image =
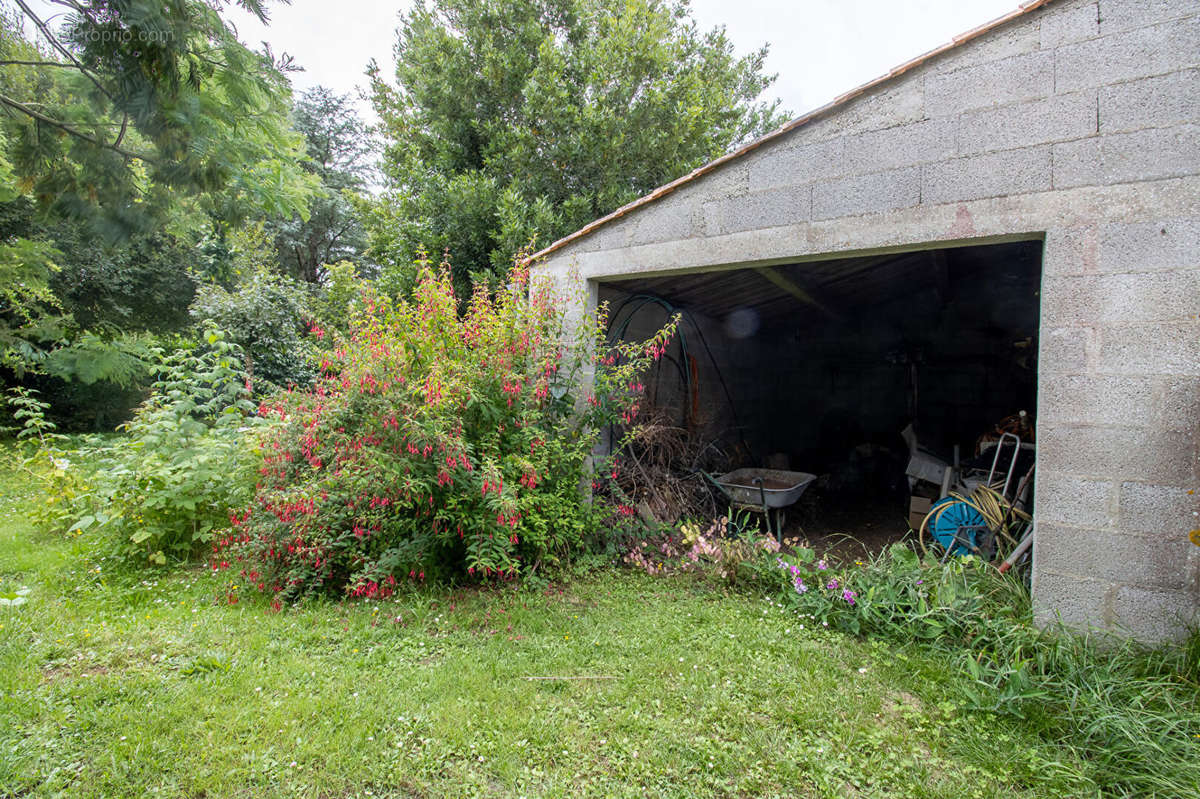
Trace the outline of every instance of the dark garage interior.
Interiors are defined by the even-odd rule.
[[[813,473],[819,477],[787,515],[785,534],[807,536],[850,535],[871,548],[908,533],[910,480],[906,474],[912,440],[903,434],[910,425],[921,448],[949,463],[957,446],[964,461],[976,455],[978,442],[1006,417],[1035,410],[1042,242],[1027,241],[806,262],[772,267],[625,279],[600,285],[600,300],[610,303],[610,338],[636,339],[651,334],[672,312],[682,314],[680,332],[647,381],[649,420],[688,439],[687,457],[671,461],[671,468],[697,492],[709,489],[699,472],[753,466]],[[656,516],[688,511],[688,503],[659,502]],[[712,507],[723,513],[725,505],[717,496]]]

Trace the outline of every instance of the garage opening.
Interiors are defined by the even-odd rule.
[[[745,467],[812,473],[817,477],[782,518],[783,533],[830,546],[875,550],[908,534],[922,493],[936,500],[939,464],[986,462],[999,429],[1016,429],[1031,448],[1036,402],[1041,241],[1021,241],[705,273],[633,278],[601,283],[598,297],[610,305],[610,338],[634,339],[652,334],[673,312],[683,315],[679,334],[647,380],[646,422],[652,432],[636,466],[643,472],[639,512],[670,522],[682,515],[726,512],[725,500],[703,475]]]

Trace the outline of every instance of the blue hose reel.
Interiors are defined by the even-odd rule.
[[[990,547],[991,537],[989,526],[980,512],[969,503],[949,495],[932,504],[929,514],[928,527],[933,538],[939,542],[948,555],[963,556],[970,554],[977,554]]]

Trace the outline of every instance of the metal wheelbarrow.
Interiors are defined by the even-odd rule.
[[[768,535],[772,533],[781,541],[784,518],[784,509],[795,503],[817,476],[809,473],[754,468],[741,468],[715,478],[705,473],[706,477],[718,487],[734,507],[762,513],[767,520]],[[772,511],[775,512],[774,530],[772,530]]]

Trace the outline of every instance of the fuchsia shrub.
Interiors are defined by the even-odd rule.
[[[670,324],[652,340],[609,347],[601,343],[606,321],[603,310],[567,342],[562,313],[546,286],[530,286],[527,269],[513,269],[508,288],[495,295],[478,286],[461,316],[447,267],[432,270],[426,262],[411,302],[367,294],[345,337],[337,337],[312,390],[288,392],[264,404],[259,413],[280,419],[264,443],[260,480],[252,505],[234,516],[232,531],[214,547],[214,567],[235,569],[245,581],[283,601],[317,591],[343,591],[355,596],[387,596],[403,580],[512,577],[572,551],[618,509],[599,496],[589,503],[580,492],[590,477],[589,458],[602,424],[635,422],[642,386],[637,377],[660,355],[675,326]],[[581,396],[585,366],[592,368],[594,393]],[[597,467],[598,480],[616,467],[607,463]]]

